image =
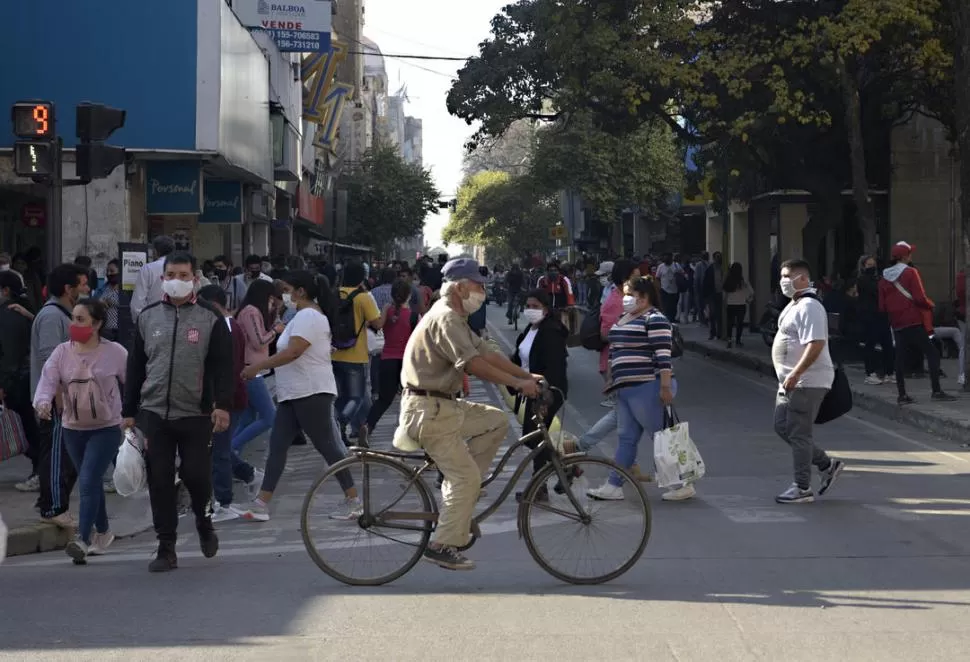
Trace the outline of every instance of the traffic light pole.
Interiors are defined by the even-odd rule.
[[[63,140],[58,137],[55,142],[54,170],[47,189],[47,236],[46,246],[47,258],[50,262],[47,266],[47,272],[63,261],[63,250],[62,235],[63,231],[62,220],[63,190],[64,186],[63,175],[62,150]]]

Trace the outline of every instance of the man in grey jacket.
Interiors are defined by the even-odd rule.
[[[69,340],[69,327],[72,320],[73,309],[79,299],[88,296],[90,292],[87,270],[81,266],[70,264],[62,264],[52,270],[47,279],[48,300],[35,316],[31,329],[30,352],[30,390],[32,402],[44,364],[57,346]],[[40,442],[39,462],[40,494],[39,505],[43,521],[65,528],[72,528],[74,523],[68,512],[69,497],[77,477],[76,471],[62,444],[59,409],[54,403],[50,420],[39,420]]]
[[[133,346],[128,356],[123,412],[125,429],[137,425],[146,437],[148,446],[146,461],[154,527],[159,543],[157,555],[148,568],[152,572],[163,572],[177,568],[175,548],[178,524],[175,478],[176,452],[181,459],[180,475],[190,495],[202,552],[207,559],[216,555],[219,545],[210,517],[210,498],[212,493],[210,449],[212,434],[225,431],[229,425],[235,384],[231,335],[223,318],[210,307],[195,300],[196,263],[190,254],[175,252],[164,258],[163,300],[145,308],[137,319]]]

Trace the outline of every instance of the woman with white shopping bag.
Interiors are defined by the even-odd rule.
[[[102,302],[90,299],[75,305],[69,330],[70,341],[57,346],[44,365],[32,403],[39,419],[48,421],[52,415],[51,404],[57,394],[63,399],[63,442],[79,474],[80,507],[77,538],[67,544],[66,552],[77,564],[83,564],[88,555],[103,554],[114,538],[109,529],[102,478],[116,455],[122,442],[121,422],[122,402],[121,393],[126,373],[127,351],[120,345],[102,338],[100,332],[106,322],[107,310]]]
[[[672,368],[673,326],[660,310],[660,297],[653,279],[640,278],[629,281],[624,287],[623,315],[609,331],[609,382],[605,392],[617,394],[616,409],[618,428],[618,446],[614,460],[622,467],[629,468],[636,464],[640,442],[647,442],[652,450],[654,434],[664,428],[664,406],[672,405],[677,387]],[[603,486],[588,491],[590,497],[602,500],[623,500],[622,479],[614,472]],[[688,483],[663,494],[663,500],[678,501],[692,498],[695,494],[693,486]]]

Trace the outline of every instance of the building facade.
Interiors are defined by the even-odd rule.
[[[226,0],[185,0],[161,4],[104,0],[96,13],[85,3],[58,4],[57,9],[38,3],[6,3],[0,6],[0,23],[19,26],[0,45],[7,62],[18,62],[0,78],[0,107],[26,98],[53,101],[64,143],[64,176],[74,178],[74,114],[76,105],[86,100],[126,110],[126,123],[108,142],[127,149],[127,161],[106,179],[64,189],[62,219],[48,218],[44,187],[14,175],[10,149],[15,139],[8,128],[0,130],[0,250],[14,253],[42,243],[44,234],[56,231],[62,238],[60,250],[45,257],[49,265],[82,254],[92,256],[98,269],[118,254],[118,242],[147,242],[159,234],[172,235],[180,246],[203,258],[224,252],[238,263],[247,253],[269,254],[273,223],[281,210],[288,215],[303,168],[302,89],[299,80],[299,54],[281,53],[270,37],[245,29]],[[36,49],[37,43],[71,44],[63,49]]]

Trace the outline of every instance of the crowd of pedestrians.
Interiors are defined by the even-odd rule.
[[[36,506],[43,521],[77,532],[66,551],[77,563],[106,550],[113,541],[103,495],[112,489],[110,473],[126,430],[135,427],[147,439],[145,457],[157,551],[149,570],[164,571],[177,568],[178,491],[187,491],[204,556],[216,555],[219,544],[213,524],[231,519],[268,520],[290,445],[310,442],[330,464],[343,458],[346,444],[367,444],[368,431],[378,424],[398,393],[407,341],[441,283],[444,260],[389,264],[372,278],[368,265],[355,261],[309,264],[249,255],[239,270],[223,255],[200,264],[192,254],[176,251],[173,239],[161,235],[153,241],[155,259],[140,269],[131,293],[121,287],[119,261],[109,261],[100,280],[85,256],[45,271],[37,255],[0,256],[0,400],[22,420],[31,472],[15,489],[38,494]],[[267,432],[271,433],[266,465],[255,467],[241,459],[247,443]],[[351,518],[361,507],[352,478],[341,475],[346,502],[333,518]],[[69,499],[76,482],[79,486],[78,521],[71,517]],[[232,482],[244,483],[249,498],[236,502]],[[119,336],[126,322],[133,330],[127,339]],[[368,339],[376,336],[382,345],[375,351]]]
[[[269,521],[291,445],[310,443],[330,465],[344,458],[347,445],[364,445],[403,388],[402,425],[421,412],[427,398],[452,399],[468,388],[442,372],[445,364],[517,391],[516,408],[524,407],[525,434],[534,428],[531,378],[541,374],[556,389],[544,420],[550,426],[568,395],[569,311],[582,304],[599,325],[595,343],[603,385],[605,415],[578,439],[565,442],[565,452],[589,451],[614,431],[620,439],[614,460],[641,482],[653,479],[638,457],[664,425],[679,388],[675,370],[677,323],[709,323],[711,337],[719,336],[721,312],[726,305],[728,346],[743,343],[741,330],[754,293],[739,263],[722,272],[721,255],[609,261],[488,269],[472,260],[397,262],[373,269],[361,262],[309,265],[249,256],[237,271],[224,255],[201,264],[166,236],[154,240],[155,260],[141,268],[131,295],[120,288],[120,263],[109,261],[101,283],[85,257],[43,272],[36,262],[0,257],[0,397],[23,421],[32,473],[16,489],[39,493],[37,504],[42,520],[77,532],[66,551],[78,564],[112,544],[104,498],[106,477],[127,429],[136,428],[147,438],[148,487],[158,548],[149,570],[159,572],[177,568],[178,489],[188,493],[203,555],[212,558],[220,547],[214,524],[232,519]],[[771,354],[779,382],[773,427],[793,452],[794,483],[775,499],[780,503],[809,503],[829,489],[844,467],[814,444],[813,421],[832,389],[835,374],[824,294],[813,284],[808,263],[796,260],[779,265],[777,289],[784,302]],[[934,324],[933,308],[912,263],[913,247],[902,241],[892,248],[892,263],[880,273],[872,256],[861,257],[857,277],[843,287],[856,304],[864,334],[867,384],[896,383],[900,405],[912,402],[904,379],[914,355],[927,358],[933,400],[953,399],[941,390],[937,339],[951,336]],[[421,445],[439,462],[446,504],[428,560],[463,570],[474,566],[456,550],[472,489],[472,471],[483,472],[500,432],[491,411],[463,408],[464,426],[482,430],[488,442],[461,462],[449,440],[421,429]],[[520,313],[525,323],[510,357],[489,358],[480,337],[489,285],[506,287],[510,324]],[[333,519],[352,519],[361,513],[361,502],[351,475],[338,475],[345,499]],[[241,459],[248,442],[269,431],[266,464],[256,467]],[[588,495],[606,501],[623,499],[622,478],[615,474]],[[697,494],[692,480],[666,486],[664,501],[684,501]],[[79,520],[70,517],[68,499],[76,481],[80,487]],[[45,281],[35,306],[29,284],[42,274]],[[123,346],[119,332],[129,314],[134,333]],[[232,482],[244,483],[248,497],[237,503]],[[821,475],[818,491],[811,489],[812,467]],[[540,453],[532,470],[539,471],[550,459]]]

